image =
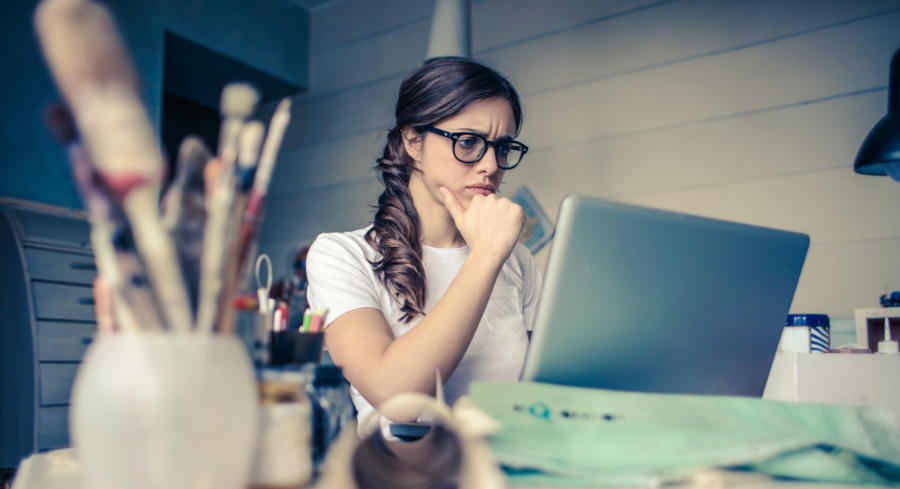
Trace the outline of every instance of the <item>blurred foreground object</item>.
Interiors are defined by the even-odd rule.
[[[260,95],[247,83],[229,83],[223,88],[221,104],[223,120],[219,147],[214,155],[197,139],[187,137],[179,152],[175,178],[161,199],[165,165],[157,134],[142,102],[135,71],[107,8],[89,0],[42,0],[35,10],[34,25],[47,65],[65,101],[47,111],[47,123],[66,148],[76,184],[85,203],[91,225],[91,242],[98,268],[97,296],[102,331],[88,349],[74,382],[70,412],[72,437],[84,470],[85,486],[97,489],[140,487],[243,489],[247,482],[256,441],[258,401],[254,372],[245,347],[232,332],[234,328],[233,298],[249,276],[247,260],[253,248],[271,175],[290,114],[290,100],[281,100],[266,135],[262,123],[250,119]]]

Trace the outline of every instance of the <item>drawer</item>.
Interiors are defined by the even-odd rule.
[[[39,409],[38,442],[38,450],[45,450],[65,447],[69,446],[68,413],[68,407],[44,407]]]
[[[94,321],[94,310],[92,288],[88,286],[67,285],[46,283],[32,281],[32,288],[35,305],[35,312],[38,319],[52,319],[75,320]]]
[[[47,321],[37,321],[37,328],[39,361],[80,361],[93,338],[97,328],[94,324],[76,323],[66,323]]]
[[[66,212],[62,215],[49,212],[43,212],[37,209],[15,208],[10,208],[11,212],[15,217],[24,233],[25,240],[73,246],[90,249],[90,226],[82,212]]]
[[[92,256],[26,247],[24,250],[30,278],[42,280],[67,282],[91,285],[97,274],[96,267]]]
[[[72,386],[79,366],[79,364],[68,364],[40,363],[40,405],[63,404],[69,404]]]

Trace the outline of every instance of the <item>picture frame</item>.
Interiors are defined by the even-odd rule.
[[[553,223],[541,207],[537,200],[527,186],[522,186],[511,195],[510,199],[519,204],[525,212],[526,220],[518,241],[528,247],[532,254],[535,254],[552,239],[555,229]]]

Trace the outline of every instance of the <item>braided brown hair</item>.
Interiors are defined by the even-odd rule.
[[[388,133],[385,148],[375,167],[378,177],[385,189],[378,199],[373,226],[366,234],[366,241],[381,254],[381,259],[372,262],[373,269],[399,304],[402,312],[401,321],[408,322],[424,312],[425,294],[425,279],[419,235],[419,219],[408,186],[413,171],[420,171],[405,150],[402,135],[404,128],[411,127],[421,132],[423,127],[454,116],[473,102],[499,97],[508,101],[512,108],[517,133],[521,126],[522,110],[518,95],[510,82],[497,72],[468,58],[448,57],[431,61],[406,76],[401,85],[395,111],[396,124]]]

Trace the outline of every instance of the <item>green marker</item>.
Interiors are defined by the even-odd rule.
[[[309,331],[311,321],[312,313],[308,307],[305,311],[300,331],[301,332],[305,333]]]

